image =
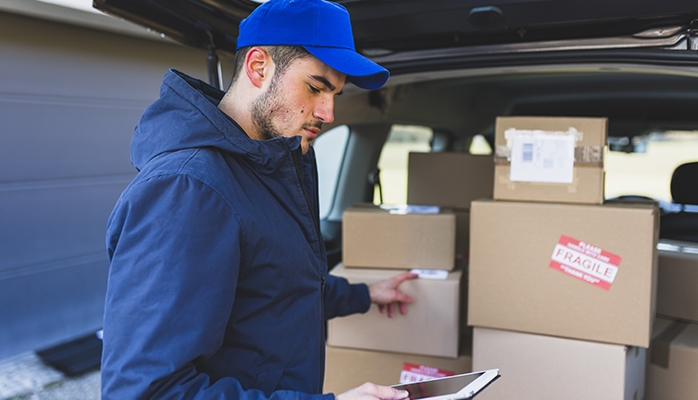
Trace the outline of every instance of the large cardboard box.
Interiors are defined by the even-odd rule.
[[[495,164],[494,199],[553,202],[600,204],[604,202],[604,176],[603,159],[607,137],[607,118],[529,117],[500,117],[496,119],[495,136]]]
[[[456,249],[457,214],[451,210],[442,210],[434,214],[427,214],[411,212],[395,213],[390,210],[367,204],[351,206],[343,214],[343,263],[349,267],[410,269],[414,268],[451,270],[455,267]]]
[[[656,202],[609,202],[603,205],[557,204],[477,200],[471,204],[471,247],[469,271],[468,325],[644,347],[649,347],[655,310],[658,220],[658,208]]]
[[[326,356],[326,365],[324,387],[323,392],[339,394],[368,382],[384,385],[391,385],[399,383],[403,369],[408,364],[447,371],[455,374],[471,372],[472,361],[469,349],[456,358],[426,356],[403,353],[397,353],[343,348],[328,346]]]
[[[501,377],[479,395],[478,400],[496,399],[539,400],[589,400],[641,400],[644,396],[646,349],[641,348],[509,331],[475,328],[473,335],[473,371],[499,367]]]
[[[649,353],[649,361],[647,367],[646,400],[682,400],[698,398],[698,325],[694,324],[658,318],[655,325],[654,336]]]
[[[426,279],[416,279],[403,282],[400,287],[403,292],[416,300],[407,306],[407,313],[403,315],[396,311],[391,319],[381,312],[374,303],[367,313],[335,318],[328,321],[328,345],[332,346],[444,357],[458,357],[461,314],[461,291],[463,287],[463,274],[459,269],[449,272],[446,280]],[[371,284],[391,277],[403,271],[380,269],[348,268],[341,264],[330,271],[333,275],[344,277],[351,283],[362,283]]]
[[[409,154],[408,169],[407,203],[411,204],[432,205],[468,209],[472,200],[483,198],[492,198],[493,194],[494,170],[493,156],[473,155],[467,153],[451,152],[421,153],[413,152]]]
[[[666,317],[698,322],[698,243],[661,240],[659,244],[657,296],[657,314]]]

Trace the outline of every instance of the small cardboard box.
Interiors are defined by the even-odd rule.
[[[657,314],[669,318],[687,320],[698,323],[698,243],[662,240],[659,244],[657,295]]]
[[[396,311],[391,319],[381,313],[374,303],[367,313],[334,318],[328,321],[328,337],[327,344],[331,346],[425,355],[441,357],[459,357],[459,345],[461,306],[461,291],[463,287],[463,273],[459,270],[449,272],[446,280],[428,279],[416,279],[403,282],[400,287],[403,292],[415,299],[414,303],[408,305],[405,316]],[[340,264],[332,270],[331,274],[345,278],[351,283],[362,283],[371,284],[394,276],[403,271],[380,269],[348,268]]]
[[[603,159],[607,137],[607,118],[525,117],[498,117],[496,121],[495,134],[495,164],[494,199],[509,200],[601,204],[604,200],[604,176]]]
[[[468,325],[643,347],[649,346],[655,310],[658,220],[658,205],[654,202],[608,202],[603,205],[557,204],[477,200],[471,204],[471,246],[469,276]]]
[[[655,324],[654,337],[649,352],[649,362],[647,366],[646,400],[681,400],[698,398],[698,331],[698,325],[694,324],[658,318]]]
[[[479,395],[477,400],[500,399],[535,400],[589,400],[643,400],[645,380],[646,349],[642,348],[561,338],[557,337],[475,327],[473,335],[473,371],[499,367],[502,378],[496,381]]]
[[[393,213],[389,210],[368,204],[351,206],[343,214],[343,264],[350,267],[410,269],[414,268],[452,270],[455,266],[456,248],[457,215],[454,211],[442,210],[437,214],[407,213]]]
[[[446,371],[456,374],[472,372],[471,366],[472,362],[469,349],[456,358],[438,357],[400,353],[385,352],[368,350],[341,348],[327,345],[325,377],[323,392],[339,394],[368,382],[387,386],[399,383],[406,364],[408,364]]]
[[[407,204],[433,205],[465,209],[469,209],[471,201],[480,198],[492,198],[493,194],[494,170],[493,156],[473,155],[467,153],[451,152],[421,153],[413,152],[409,154],[408,169]]]

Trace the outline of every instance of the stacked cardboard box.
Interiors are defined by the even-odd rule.
[[[364,283],[369,285],[412,269],[422,269],[428,275],[439,279],[420,278],[403,282],[399,289],[416,300],[404,315],[395,310],[391,319],[373,303],[368,312],[328,320],[327,361],[324,392],[341,393],[368,381],[379,384],[390,385],[405,381],[405,372],[414,367],[446,374],[470,372],[471,362],[469,347],[461,347],[462,302],[465,298],[461,292],[465,285],[463,271],[456,267],[456,214],[449,211],[432,214],[393,214],[375,207],[357,206],[346,210],[343,220],[344,261],[332,270],[332,274],[346,279],[351,283]]]
[[[644,374],[647,350],[639,347],[631,347],[550,336],[484,328],[474,328],[473,369],[478,370],[493,368],[499,368],[503,377],[477,397],[484,399],[536,399],[545,400],[574,399],[642,399],[644,391]]]
[[[696,398],[698,391],[698,382],[695,377],[698,372],[698,290],[698,243],[669,240],[662,239],[658,245],[657,310],[657,318],[654,326],[653,337],[648,355],[646,391],[646,400],[672,400]]]
[[[501,117],[496,119],[495,136],[495,163],[494,198],[502,200],[555,202],[568,203],[601,204],[604,200],[604,179],[603,156],[606,143],[607,120],[603,118],[525,117]]]
[[[474,326],[473,365],[474,370],[499,368],[503,377],[480,395],[484,400],[502,398],[533,399],[641,399],[644,395],[646,349],[650,343],[655,310],[657,261],[658,209],[655,202],[604,202],[603,152],[606,139],[606,120],[599,118],[560,118],[509,117],[497,119],[495,141],[495,167],[494,200],[473,200],[471,208],[468,325]]]
[[[339,394],[368,382],[384,385],[391,385],[401,382],[414,381],[455,374],[468,372],[472,371],[472,363],[470,343],[472,339],[467,330],[463,330],[461,341],[462,347],[459,356],[455,358],[424,355],[400,352],[391,352],[340,347],[331,345],[327,346],[324,392]],[[391,332],[391,337],[397,336],[396,332]]]
[[[324,392],[340,393],[368,381],[387,385],[471,371],[471,330],[465,326],[467,271],[464,265],[469,243],[469,205],[472,198],[491,197],[493,168],[492,158],[466,155],[414,153],[410,155],[408,187],[408,206],[396,208],[356,205],[346,210],[343,217],[343,263],[332,269],[332,274],[346,278],[350,282],[371,284],[411,269],[426,270],[425,275],[435,279],[422,278],[404,282],[399,289],[416,300],[408,306],[406,316],[397,312],[390,319],[373,304],[367,313],[332,319],[328,323],[327,360]],[[480,176],[483,167],[492,171],[487,180]],[[452,188],[459,189],[454,197]]]
[[[457,213],[451,210],[441,210],[424,212],[419,209],[412,211],[377,207],[369,204],[362,204],[348,208],[343,214],[343,264],[351,268],[394,269],[406,270],[416,268],[422,269],[453,270],[455,266]]]
[[[332,319],[328,324],[328,344],[333,346],[443,357],[459,357],[459,351],[461,300],[461,288],[463,287],[462,270],[448,272],[446,279],[419,279],[404,282],[399,289],[416,300],[409,306],[407,314],[402,315],[398,312],[390,319],[385,315],[380,313],[376,305],[372,305],[368,313]],[[371,284],[391,277],[396,274],[395,270],[357,268],[349,268],[339,265],[332,271],[333,275],[344,277],[351,283],[362,283]]]
[[[676,241],[670,240],[660,240],[659,247],[657,290],[657,314],[663,318],[689,321],[698,324],[698,243]]]
[[[484,198],[492,198],[494,178],[494,164],[491,156],[474,155],[463,153],[449,152],[426,153],[414,152],[409,154],[408,169],[408,185],[407,200],[408,204],[417,205],[436,206],[454,211],[457,217],[456,236],[456,253],[460,259],[467,259],[469,250],[470,212],[470,205],[473,200]]]
[[[654,328],[654,335],[649,354],[649,362],[647,368],[646,400],[677,400],[694,399],[698,397],[698,382],[696,373],[698,369],[698,324],[662,318],[657,318]]]
[[[407,200],[408,204],[425,205],[433,205],[468,210],[472,201],[481,198],[491,198],[493,194],[494,172],[494,164],[491,156],[475,155],[464,153],[424,153],[414,152],[409,154],[408,167],[408,185]]]

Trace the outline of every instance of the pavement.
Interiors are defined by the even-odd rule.
[[[11,358],[0,360],[0,400],[100,400],[100,375],[99,370],[92,370],[77,376],[67,376],[61,372],[43,363],[35,353],[29,352]]]

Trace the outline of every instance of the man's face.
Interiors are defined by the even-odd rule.
[[[323,123],[332,123],[334,119],[334,97],[341,93],[345,80],[345,75],[329,67],[314,57],[310,56],[293,60],[286,70],[279,75],[274,77],[267,90],[253,102],[251,112],[254,123],[264,139],[268,139],[279,136],[289,137],[300,136],[303,154],[307,152],[310,141],[316,138],[320,132]]]

